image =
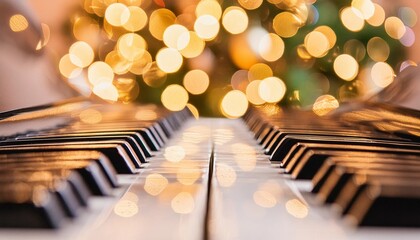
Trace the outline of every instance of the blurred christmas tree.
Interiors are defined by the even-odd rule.
[[[341,1],[337,0],[234,0],[185,0],[181,1],[147,0],[84,0],[82,10],[72,18],[72,33],[77,41],[70,47],[69,53],[60,60],[60,72],[73,83],[85,71],[88,80],[87,84],[95,95],[111,101],[129,102],[136,101],[161,103],[170,110],[177,111],[187,106],[199,111],[200,115],[223,115],[229,117],[239,117],[248,109],[248,104],[261,105],[285,105],[297,107],[313,106],[317,113],[321,115],[338,106],[340,102],[377,91],[392,82],[399,69],[413,63],[405,58],[405,47],[412,45],[415,39],[412,29],[417,19],[416,13],[408,7],[386,9],[370,0]]]

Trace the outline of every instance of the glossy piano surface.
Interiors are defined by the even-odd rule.
[[[301,181],[292,180],[274,163],[270,163],[269,156],[265,155],[242,120],[214,119],[202,118],[198,120],[191,119],[177,132],[161,150],[153,153],[155,155],[144,167],[138,175],[117,175],[121,187],[114,190],[112,196],[91,198],[87,209],[82,211],[78,218],[68,221],[58,230],[0,229],[0,239],[114,239],[118,238],[131,239],[274,239],[285,237],[291,239],[306,239],[314,237],[321,239],[394,239],[400,237],[407,239],[418,239],[420,229],[412,228],[393,228],[355,227],[349,224],[330,208],[318,204],[314,196],[310,194],[311,183],[305,180]]]

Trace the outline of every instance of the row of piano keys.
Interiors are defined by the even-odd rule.
[[[62,117],[67,119],[59,126],[53,125],[46,129],[44,125],[40,131],[36,126],[32,126],[32,130],[24,133],[18,132],[11,136],[4,136],[0,143],[0,227],[27,228],[57,228],[65,219],[77,217],[87,205],[91,195],[100,196],[108,196],[112,194],[113,189],[119,186],[116,174],[127,173],[138,173],[154,152],[160,149],[176,130],[191,116],[188,110],[171,113],[153,105],[139,106],[92,105],[86,108],[83,103],[73,102],[10,116],[0,121],[0,125],[12,127],[16,122],[22,121],[30,125],[30,121],[39,118],[45,121]]]
[[[256,109],[250,110],[244,118],[249,128],[253,131],[258,142],[263,145],[265,153],[270,155],[270,161],[279,162],[285,174],[289,174],[292,179],[303,180],[310,180],[312,184],[312,192],[318,202],[331,205],[334,210],[344,217],[345,221],[356,225],[371,226],[420,227],[420,201],[420,113],[415,111],[379,104],[372,104],[366,103],[364,107],[350,111],[337,114],[332,117],[318,118],[312,112],[288,111],[273,115],[267,114],[264,110]]]

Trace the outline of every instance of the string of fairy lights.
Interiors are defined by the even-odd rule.
[[[415,63],[404,58],[401,50],[412,45],[415,39],[412,27],[417,23],[417,16],[413,9],[404,7],[392,12],[371,0],[333,1],[297,0],[239,0],[235,1],[203,0],[163,1],[159,0],[83,0],[83,10],[71,18],[72,34],[76,40],[59,62],[60,73],[72,84],[83,75],[92,94],[109,101],[127,103],[139,100],[160,102],[170,111],[178,111],[187,106],[196,114],[221,114],[232,119],[242,116],[250,105],[276,106],[282,104],[296,106],[312,106],[315,113],[323,115],[338,107],[340,102],[356,96],[380,89],[390,84],[399,70]]]

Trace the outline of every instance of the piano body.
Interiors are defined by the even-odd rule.
[[[187,109],[177,112],[169,112],[154,105],[111,105],[78,96],[74,91],[59,83],[46,81],[24,91],[13,88],[3,95],[0,117],[0,239],[266,239],[288,238],[293,239],[418,239],[420,235],[420,110],[416,96],[420,89],[418,68],[410,67],[390,86],[370,100],[350,104],[325,117],[318,117],[313,112],[281,109],[273,106],[250,109],[242,119],[201,118],[196,120]],[[14,54],[20,54],[22,47],[32,43],[28,35],[27,42],[18,43],[5,41],[0,46]],[[36,53],[28,53],[38,62],[41,56]],[[22,72],[16,81],[24,81],[27,76]],[[4,102],[16,96],[19,101]],[[1,62],[6,62],[6,56],[0,54]],[[23,61],[29,67],[39,68]],[[49,79],[40,73],[40,79]]]

